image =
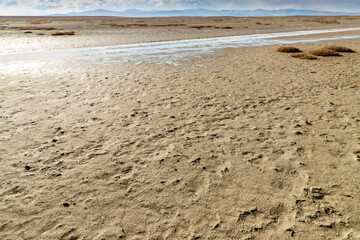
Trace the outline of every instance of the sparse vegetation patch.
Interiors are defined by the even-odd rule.
[[[194,28],[201,29],[206,28],[221,29],[231,29],[234,27],[226,26],[217,27],[219,26],[202,25],[195,25],[193,26],[189,26],[189,28]]]
[[[167,27],[170,26],[168,27],[173,26],[186,26],[186,24],[155,24],[150,26],[159,27]]]
[[[99,25],[108,25],[112,27],[146,27],[149,25],[147,24],[122,24],[112,23],[106,24],[108,23],[103,23]]]
[[[280,47],[279,49],[278,47],[278,52],[291,53],[297,53],[302,51],[298,48],[294,47]]]
[[[317,56],[325,56],[323,57],[332,56],[341,56],[340,54],[334,51],[326,49],[322,49],[318,50],[314,50],[309,52],[311,54]]]
[[[75,35],[75,32],[73,31],[69,31],[71,32],[57,32],[50,34],[53,36],[69,35]]]
[[[323,48],[322,49],[326,50],[330,50],[336,52],[348,52],[352,53],[356,52],[351,49],[346,47],[338,46],[326,46]]]
[[[309,55],[302,53],[295,53],[297,54],[292,54],[291,57],[300,59],[309,60],[314,60],[318,59],[314,56]]]
[[[212,26],[206,25],[195,25],[193,26],[189,26],[189,28],[195,28],[199,29],[208,28],[212,28]]]
[[[27,26],[25,27],[12,27],[12,29],[23,30],[55,30],[58,28],[50,27],[37,27],[31,26]]]

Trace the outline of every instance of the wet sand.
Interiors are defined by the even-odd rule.
[[[267,33],[342,28],[359,27],[360,23],[360,16],[342,16],[340,17],[231,17],[226,18],[218,17],[213,17],[207,18],[201,17],[193,18],[189,17],[179,18],[141,18],[137,19],[125,18],[91,18],[47,18],[35,19],[31,18],[21,19],[12,19],[0,18],[0,53],[11,52],[31,51],[47,49],[61,49],[102,46],[109,46],[121,44],[160,41],[203,38]],[[23,33],[29,30],[22,30],[12,29],[19,27],[31,27],[56,28],[53,30],[30,30],[31,33]],[[60,32],[68,32],[74,30],[75,36],[51,36],[51,33]]]
[[[342,57],[329,57],[311,61],[291,58],[288,54],[277,52],[277,46],[217,50],[214,54],[178,60],[179,65],[149,63],[101,66],[97,65],[60,68],[56,72],[11,74],[0,76],[0,212],[0,239],[358,239],[360,235],[359,174],[360,152],[360,100],[359,89],[360,39],[323,42],[311,45],[294,45],[306,52],[330,44],[350,47],[358,53],[342,53]],[[76,35],[59,37],[73,47],[80,46]],[[11,37],[17,41],[15,30],[4,41]],[[56,48],[57,44],[42,46]],[[93,32],[96,40],[98,31]]]

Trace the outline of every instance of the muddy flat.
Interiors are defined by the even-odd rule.
[[[0,201],[0,239],[293,239],[360,239],[360,227],[360,106],[359,82],[360,48],[359,30],[335,32],[329,30],[360,27],[360,17],[211,18],[154,18],[144,19],[110,18],[52,18],[0,19],[0,26]],[[288,36],[275,39],[290,41],[305,54],[329,45],[348,47],[355,52],[341,52],[335,57],[316,56],[317,60],[307,60],[290,57],[292,53],[278,52],[279,44],[222,47],[196,52],[204,46],[192,46],[193,54],[177,55],[168,48],[167,62],[159,55],[140,51],[139,44],[198,39],[251,36],[250,42],[256,42],[254,35],[323,30],[329,31],[303,36]],[[136,44],[136,58],[128,59],[118,53],[125,44]],[[74,32],[74,35],[51,35],[58,32]],[[323,39],[315,42],[304,41],[316,38]]]

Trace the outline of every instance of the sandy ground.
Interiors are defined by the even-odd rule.
[[[57,72],[40,75],[22,74],[1,76],[0,83],[0,239],[250,239],[360,239],[360,233],[360,134],[359,53],[345,53],[340,57],[320,58],[314,61],[295,59],[284,53],[277,53],[277,46],[251,48],[225,49],[209,56],[183,60],[180,66],[151,64],[119,66],[87,66],[77,69],[61,69]],[[360,40],[332,41],[360,52]],[[316,45],[297,45],[304,51],[320,48],[320,43]]]

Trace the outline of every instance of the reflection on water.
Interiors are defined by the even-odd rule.
[[[127,44],[112,46],[59,50],[51,50],[21,53],[0,54],[0,73],[40,72],[39,71],[55,70],[58,65],[71,65],[72,67],[86,63],[95,64],[116,64],[150,62],[162,64],[166,63],[175,64],[180,59],[187,57],[192,57],[211,53],[217,49],[237,47],[253,47],[271,45],[284,45],[300,43],[308,43],[328,40],[349,39],[360,38],[360,35],[347,35],[322,38],[284,39],[277,39],[283,37],[287,37],[302,36],[314,34],[331,33],[360,30],[360,28],[352,28],[332,29],[290,32],[273,33],[211,38],[199,39],[194,39],[133,44]]]

